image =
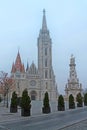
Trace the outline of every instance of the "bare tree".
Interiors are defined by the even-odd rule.
[[[1,71],[0,72],[0,86],[1,94],[3,95],[4,99],[4,106],[5,104],[5,98],[7,95],[7,103],[6,107],[8,108],[8,96],[9,90],[11,90],[12,89],[14,84],[14,80],[10,77],[9,78],[8,73]]]

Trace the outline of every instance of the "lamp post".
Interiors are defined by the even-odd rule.
[[[17,83],[18,91],[18,97],[20,97],[20,90],[19,79]]]
[[[9,89],[7,85],[6,89],[7,95],[7,102],[6,106],[8,109],[8,91]]]
[[[3,104],[5,107],[5,101],[6,91],[4,94],[4,104]]]

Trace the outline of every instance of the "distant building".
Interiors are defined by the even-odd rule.
[[[71,93],[73,95],[75,100],[76,100],[76,97],[78,93],[81,93],[81,95],[83,91],[82,90],[82,85],[83,84],[79,83],[79,78],[78,80],[77,75],[75,67],[76,66],[75,61],[75,57],[74,59],[73,55],[71,55],[70,62],[69,67],[70,65],[70,69],[68,82],[65,87],[65,94],[67,99]]]
[[[15,78],[15,89],[14,89],[17,93],[19,97],[21,96],[24,89],[27,88],[28,92],[30,96],[31,100],[35,100],[42,101],[44,97],[45,92],[47,91],[49,94],[49,100],[52,101],[57,101],[58,97],[57,85],[56,84],[55,77],[52,65],[52,43],[46,21],[45,11],[44,9],[43,14],[42,27],[39,33],[39,36],[37,40],[38,52],[38,68],[34,63],[34,62],[29,66],[27,62],[27,66],[26,71],[24,65],[21,60],[21,57],[19,51],[18,52],[15,63],[13,63],[11,72],[11,76],[14,80]]]

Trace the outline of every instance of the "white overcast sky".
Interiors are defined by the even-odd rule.
[[[39,34],[39,31],[42,25],[43,8],[44,9],[45,7],[46,13],[47,25],[50,32],[50,35],[52,39],[53,47],[53,66],[56,77],[56,80],[58,85],[58,89],[59,93],[64,93],[65,85],[69,76],[69,64],[71,55],[72,53],[75,57],[76,61],[76,69],[78,77],[83,86],[83,88],[87,88],[87,0],[0,0],[0,70],[10,73],[12,64],[15,60],[18,50],[19,47],[20,49],[20,53],[22,60],[22,62],[24,62],[26,68],[27,61],[31,64],[33,60],[37,66],[37,38]]]

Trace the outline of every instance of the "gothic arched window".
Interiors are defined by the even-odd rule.
[[[45,59],[45,67],[47,67],[47,59]]]
[[[48,76],[48,72],[49,71],[45,70],[45,78],[49,77]]]
[[[47,55],[47,48],[45,48],[45,55]]]
[[[30,96],[31,94],[31,100],[36,100],[37,93],[35,92],[37,91],[31,91]]]
[[[48,82],[46,82],[46,89],[48,89]]]
[[[51,78],[51,68],[49,72],[50,80]]]

